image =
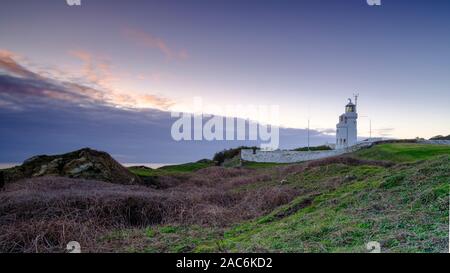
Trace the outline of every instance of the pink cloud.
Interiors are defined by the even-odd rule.
[[[109,105],[122,108],[153,108],[166,110],[175,103],[167,98],[148,93],[144,94],[140,94],[133,92],[123,92],[117,91],[107,86],[108,82],[114,78],[108,63],[99,62],[97,58],[85,51],[71,51],[70,54],[85,62],[82,71],[88,82],[92,82],[94,84],[85,84],[84,78],[82,82],[66,80],[62,81],[49,76],[43,76],[51,73],[43,73],[42,74],[32,72],[20,64],[14,59],[17,55],[8,51],[0,50],[0,69],[5,71],[7,75],[23,80],[28,79],[32,79],[35,84],[23,84],[19,90],[10,86],[0,86],[0,94],[19,96],[46,98],[57,101],[65,101],[80,104],[85,104],[87,103]],[[5,105],[4,101],[1,105]]]
[[[150,34],[140,30],[129,28],[123,28],[122,31],[123,35],[130,39],[139,45],[149,48],[154,48],[158,49],[162,53],[169,59],[186,60],[189,56],[185,49],[179,50],[175,50],[171,49],[163,39],[154,36]]]
[[[113,81],[118,80],[118,78],[113,76],[112,70],[110,65],[108,61],[102,58],[100,58],[82,50],[73,50],[69,51],[70,55],[75,57],[83,62],[83,68],[81,72],[82,76],[92,83],[102,86],[107,86]]]
[[[18,63],[14,60],[19,58],[19,56],[11,51],[0,49],[0,69],[1,69],[9,73],[19,77],[32,78],[37,78],[38,76],[36,73],[32,72],[23,66]]]

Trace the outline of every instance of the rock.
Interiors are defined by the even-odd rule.
[[[139,184],[143,181],[116,161],[107,153],[86,148],[65,154],[51,156],[45,155],[39,156],[35,156],[27,160],[20,166],[12,168],[6,171],[6,176],[3,180],[9,183],[25,178],[48,176],[57,176],[75,178],[79,178],[103,181],[120,184]]]

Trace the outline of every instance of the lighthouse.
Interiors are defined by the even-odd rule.
[[[357,103],[358,95],[355,95],[354,100],[354,104],[349,97],[348,103],[345,107],[345,113],[339,117],[339,123],[337,124],[336,137],[336,149],[343,149],[357,144],[357,120],[358,116],[357,111]]]

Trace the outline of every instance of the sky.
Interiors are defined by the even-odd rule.
[[[332,140],[331,135],[349,97],[358,92],[359,136],[369,136],[369,120],[372,120],[372,135],[397,138],[430,137],[441,134],[450,134],[450,0],[382,0],[382,6],[368,6],[365,0],[326,0],[282,1],[250,0],[208,1],[204,0],[164,1],[133,0],[125,1],[101,0],[81,0],[81,6],[68,6],[65,0],[4,0],[0,7],[0,91],[1,149],[10,149],[0,157],[0,161],[14,161],[37,152],[57,152],[80,146],[92,146],[112,150],[125,161],[148,160],[156,162],[177,162],[211,154],[212,150],[236,143],[219,144],[179,143],[180,147],[200,147],[201,152],[181,157],[162,149],[154,156],[136,155],[136,149],[116,147],[123,139],[118,131],[87,132],[74,129],[71,124],[103,125],[126,131],[131,137],[146,140],[142,145],[163,147],[153,136],[159,127],[169,129],[170,119],[166,116],[169,111],[193,112],[193,97],[201,97],[205,105],[279,105],[281,125],[298,132],[297,142],[291,137],[280,145],[284,147],[305,145],[304,130],[309,120],[316,133],[316,143]],[[129,119],[136,120],[138,129],[129,128]],[[151,125],[143,119],[153,112]],[[212,109],[211,113],[223,115],[223,111]],[[161,136],[170,149],[173,143]],[[26,141],[34,136],[34,145]]]

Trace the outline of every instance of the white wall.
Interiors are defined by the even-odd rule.
[[[373,146],[373,142],[369,141],[365,142],[361,142],[356,145],[344,149],[340,149],[324,151],[291,151],[287,150],[267,151],[256,150],[255,153],[250,149],[241,150],[241,159],[245,161],[265,163],[294,163],[307,161],[325,158],[344,154],[353,152],[365,147]],[[445,145],[450,145],[450,141],[446,140],[428,140],[424,141],[418,142],[424,144]]]
[[[346,149],[322,151],[285,151],[281,150],[273,151],[266,151],[256,150],[254,154],[252,149],[241,150],[241,159],[245,161],[257,162],[268,163],[291,163],[300,162],[318,159],[330,157],[339,155],[350,152]]]
[[[374,143],[370,142],[361,142],[354,146],[343,149],[330,150],[322,151],[291,151],[287,150],[267,151],[256,150],[255,153],[250,149],[241,150],[241,159],[245,161],[265,163],[294,163],[307,161],[331,157],[353,152],[365,147],[371,146]]]

